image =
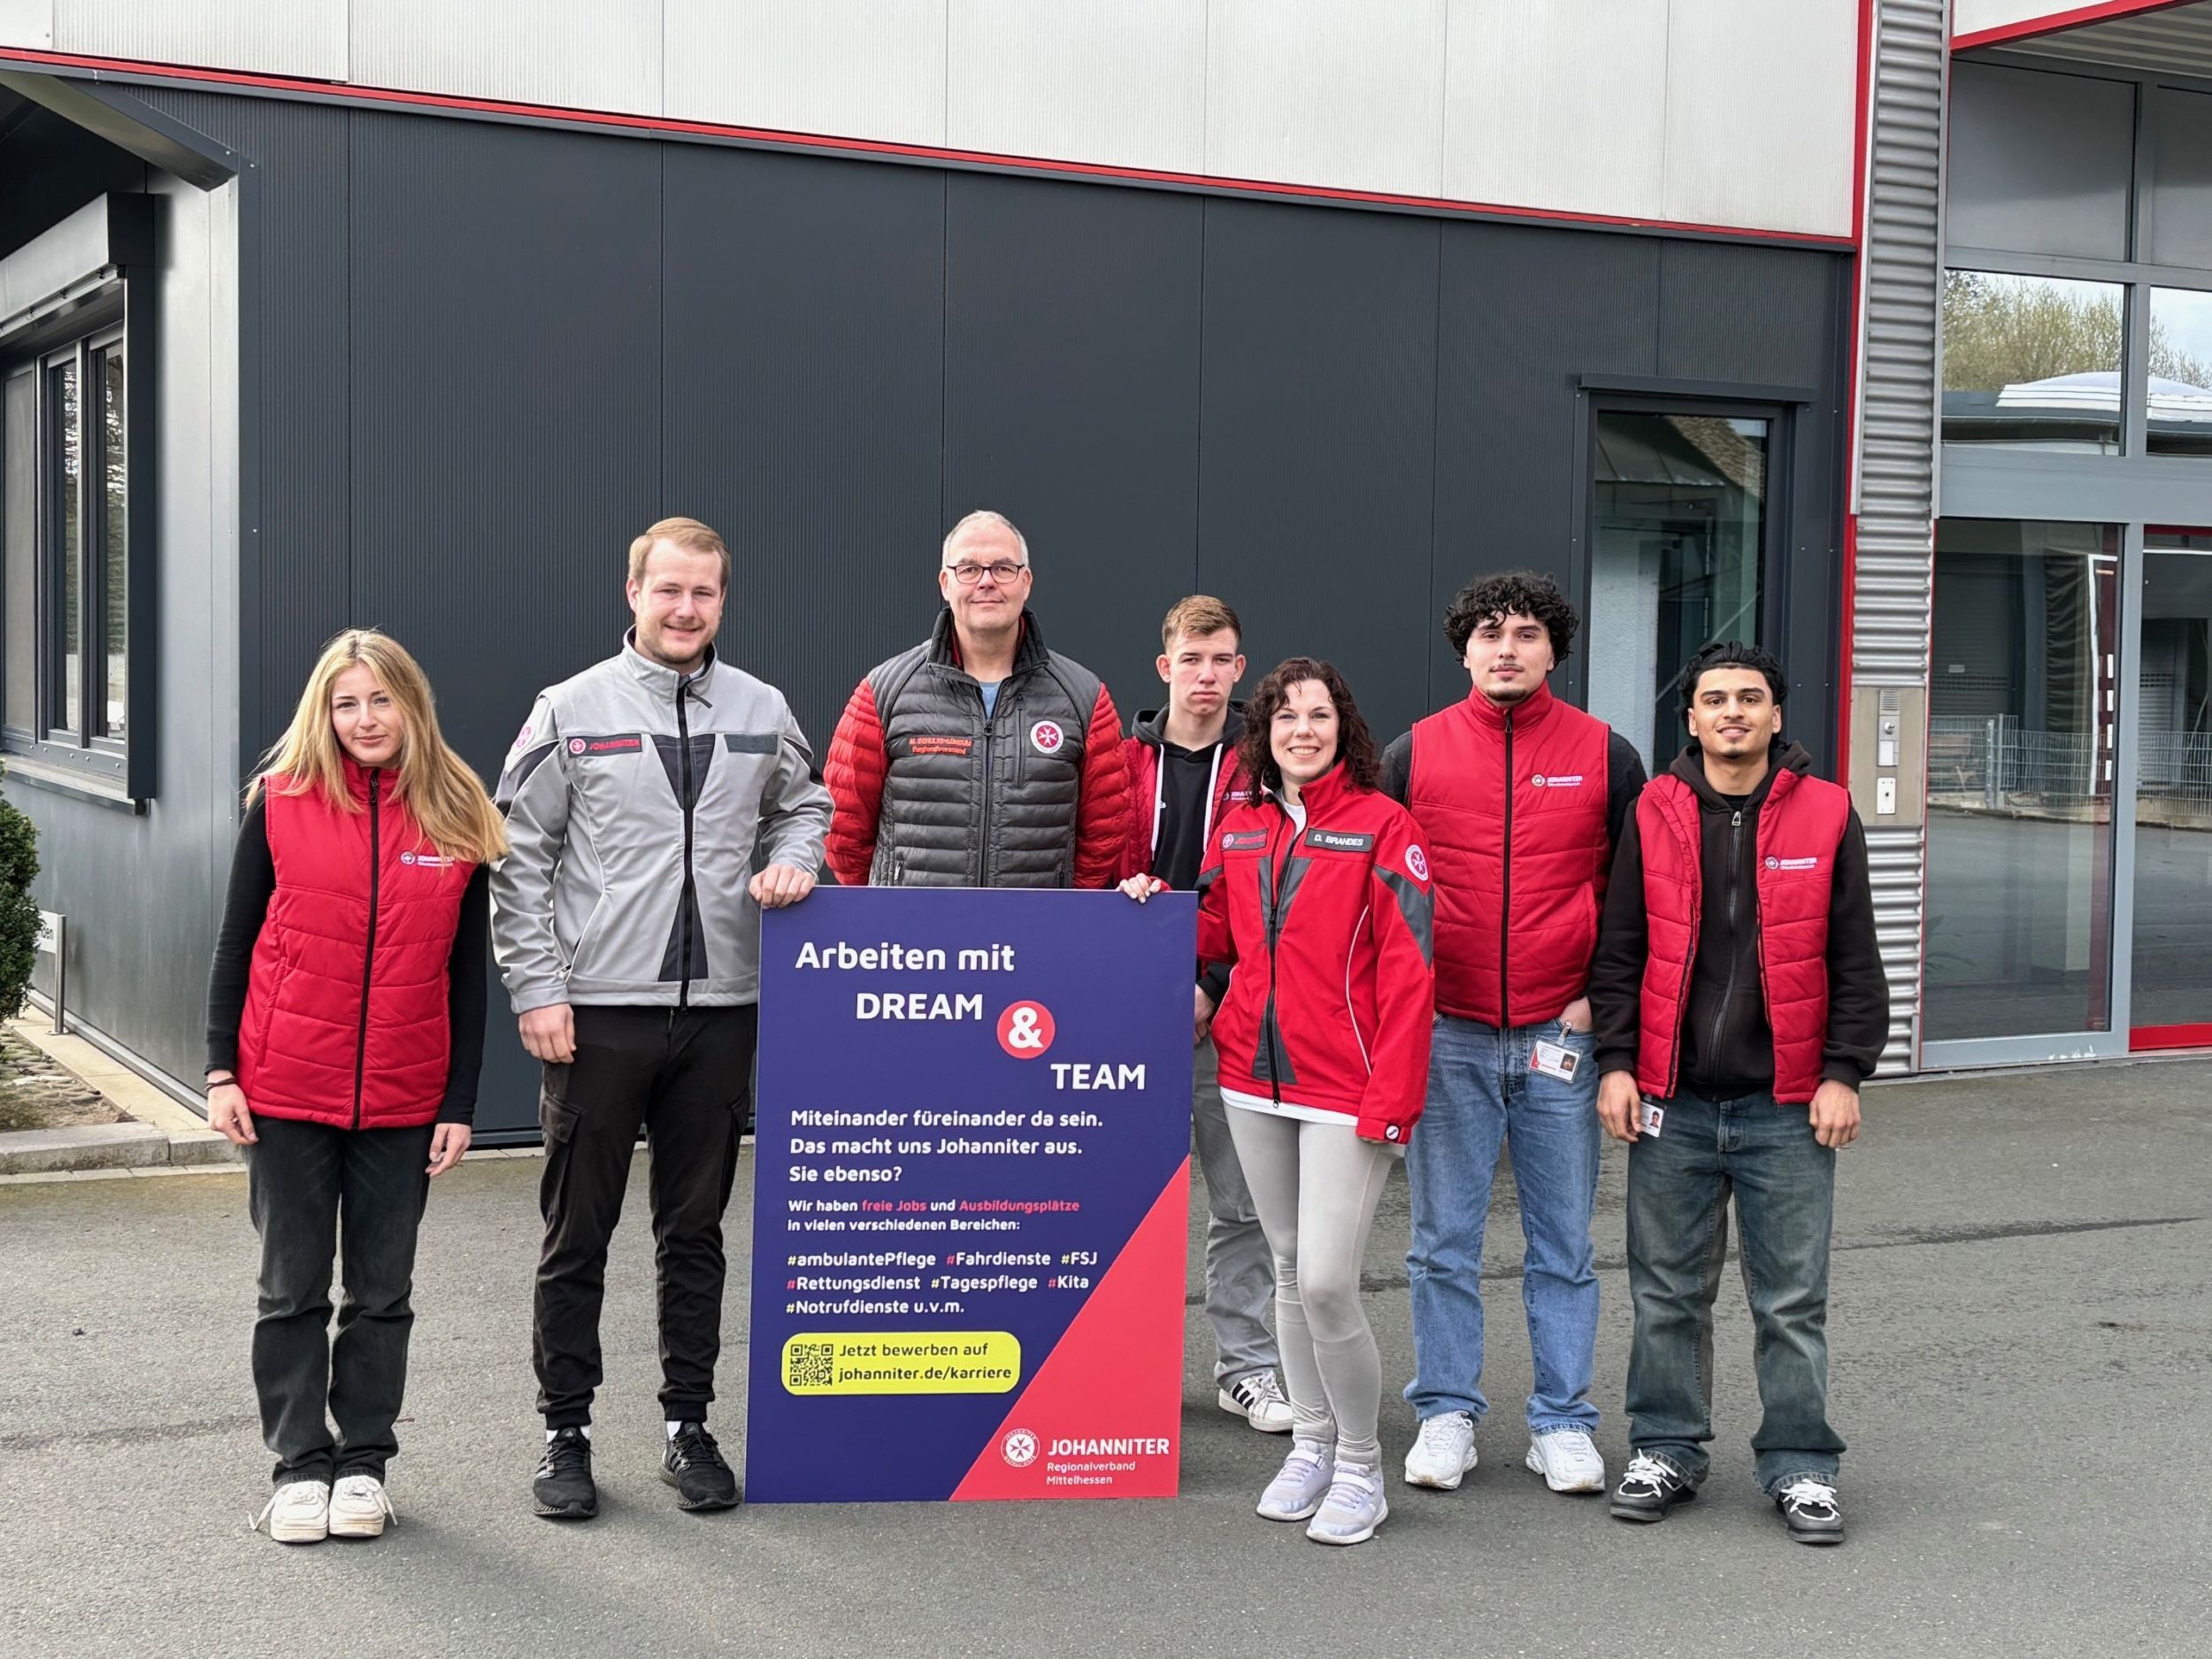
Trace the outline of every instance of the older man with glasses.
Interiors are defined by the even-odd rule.
[[[944,540],[937,585],[945,603],[929,640],[875,667],[856,687],[838,725],[824,775],[835,803],[826,860],[841,885],[1103,888],[1117,877],[1126,827],[1128,783],[1117,711],[1101,679],[1070,658],[1048,649],[1027,603],[1034,580],[1025,539],[1002,514],[980,511],[964,517]]]

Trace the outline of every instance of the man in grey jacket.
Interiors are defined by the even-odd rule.
[[[757,1031],[759,910],[799,902],[813,888],[831,804],[811,770],[811,751],[779,690],[717,658],[711,647],[727,592],[731,557],[718,534],[694,518],[666,518],[632,542],[626,592],[636,619],[620,653],[541,693],[505,763],[498,789],[511,849],[491,876],[494,947],[526,1049],[544,1064],[540,1115],[547,1149],[540,1201],[545,1230],[534,1304],[534,1350],[547,1440],[533,1487],[536,1513],[560,1519],[596,1514],[588,1429],[593,1395],[603,1377],[599,1331],[606,1260],[640,1127],[649,1135],[666,1448],[662,1472],[685,1509],[726,1509],[740,1501],[736,1479],[707,1429],[726,1266],[720,1223],[732,1188]]]

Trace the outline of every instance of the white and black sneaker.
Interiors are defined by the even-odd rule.
[[[1671,1508],[1695,1496],[1696,1484],[1664,1459],[1647,1453],[1635,1452],[1623,1477],[1612,1494],[1609,1505],[1612,1517],[1629,1522],[1649,1523],[1663,1520]]]
[[[1802,1476],[1792,1481],[1773,1495],[1791,1540],[1806,1545],[1819,1546],[1840,1544],[1846,1536],[1835,1487],[1814,1476]]]
[[[533,1483],[533,1502],[535,1515],[552,1519],[588,1519],[597,1515],[598,1497],[592,1472],[592,1448],[587,1430],[580,1426],[565,1426],[548,1437]]]
[[[1239,1378],[1217,1391],[1217,1404],[1222,1410],[1243,1417],[1253,1429],[1268,1433],[1289,1433],[1294,1425],[1294,1410],[1271,1369],[1253,1372]]]

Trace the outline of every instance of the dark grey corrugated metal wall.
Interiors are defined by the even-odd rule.
[[[1799,421],[1798,585],[1832,595],[1836,256],[1272,204],[163,91],[149,99],[258,160],[257,476],[241,626],[258,643],[240,718],[249,753],[279,729],[317,643],[349,620],[387,626],[423,656],[455,741],[489,772],[536,687],[605,653],[621,626],[620,555],[631,534],[661,511],[692,511],[725,529],[741,561],[723,643],[733,658],[784,686],[819,748],[857,676],[928,626],[935,543],[950,518],[978,504],[1003,508],[1031,534],[1039,608],[1053,642],[1103,672],[1125,710],[1157,701],[1151,665],[1161,611],[1194,586],[1222,593],[1243,611],[1257,669],[1295,649],[1334,657],[1384,739],[1464,688],[1436,633],[1442,601],[1479,568],[1523,563],[1583,580],[1571,537],[1583,480],[1578,375],[1640,374],[1822,388]],[[1823,732],[1832,611],[1816,605],[1791,627],[1803,732]],[[518,1048],[494,1036],[487,1066],[486,1125],[526,1123],[531,1086]]]

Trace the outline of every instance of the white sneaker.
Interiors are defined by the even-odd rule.
[[[1272,1369],[1246,1374],[1217,1392],[1217,1403],[1222,1410],[1244,1417],[1251,1428],[1267,1433],[1290,1432],[1294,1415],[1291,1404],[1283,1393]]]
[[[388,1520],[396,1525],[399,1518],[380,1479],[363,1472],[342,1477],[331,1491],[328,1508],[328,1534],[333,1537],[371,1538],[380,1537]]]
[[[1555,1493],[1597,1493],[1604,1490],[1607,1477],[1603,1462],[1589,1434],[1581,1429],[1563,1428],[1533,1435],[1525,1460],[1526,1469],[1543,1475],[1549,1488]]]
[[[1368,1540],[1389,1514],[1379,1464],[1360,1465],[1338,1463],[1325,1496],[1306,1533],[1314,1541],[1333,1545],[1352,1545]]]
[[[1442,1491],[1456,1490],[1465,1474],[1478,1465],[1474,1423],[1471,1413],[1454,1410],[1422,1420],[1418,1438],[1405,1460],[1404,1477],[1407,1485]]]
[[[322,1540],[327,1535],[330,1488],[321,1481],[308,1479],[290,1482],[278,1488],[252,1524],[253,1530],[260,1530],[265,1525],[273,1540],[285,1543],[304,1543]]]
[[[1256,1509],[1263,1518],[1287,1522],[1305,1520],[1317,1514],[1333,1479],[1333,1446],[1323,1441],[1297,1438],[1282,1467],[1266,1488]]]

